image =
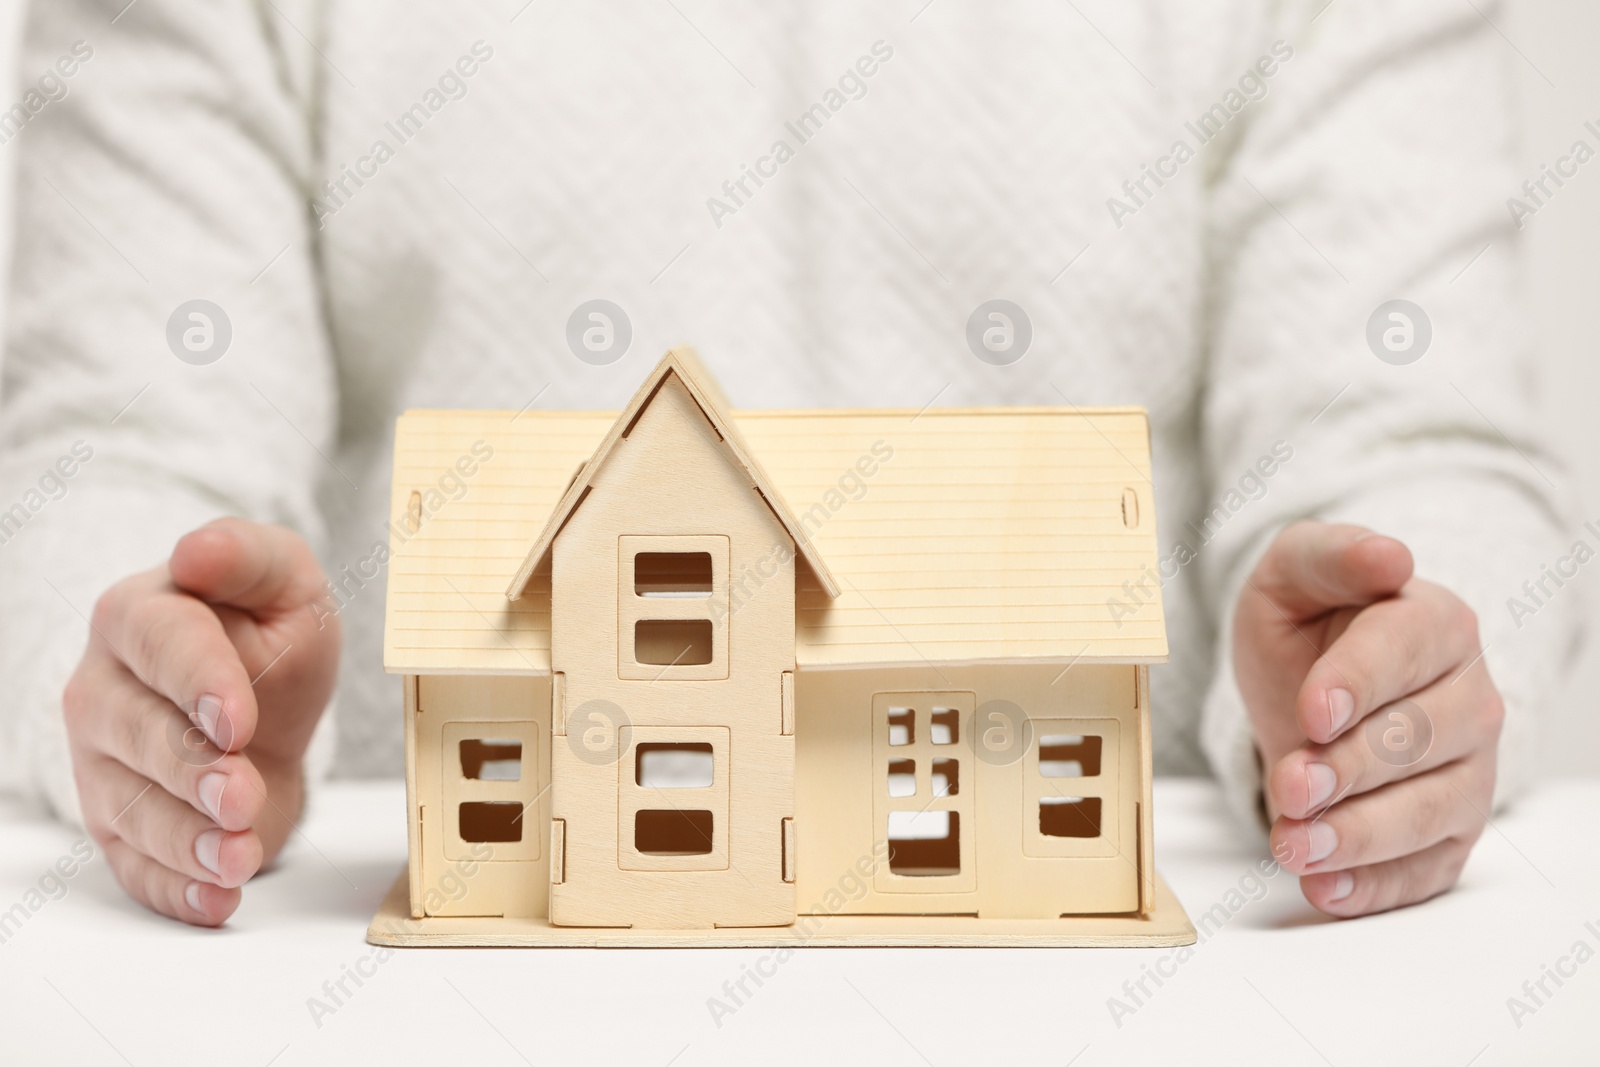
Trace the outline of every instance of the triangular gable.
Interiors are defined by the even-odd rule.
[[[590,490],[593,474],[601,469],[607,457],[629,431],[670,375],[675,375],[734,456],[762,498],[796,545],[797,552],[808,564],[828,598],[836,598],[841,592],[832,574],[728,414],[729,406],[716,382],[692,348],[684,344],[668,351],[620,414],[593,455],[575,475],[505,593],[508,600],[518,601],[552,548],[555,539]]]

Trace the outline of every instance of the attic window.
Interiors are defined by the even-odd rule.
[[[617,678],[658,682],[717,680],[729,677],[728,647],[731,611],[729,588],[729,538],[723,534],[637,535],[619,535],[617,547]]]
[[[634,582],[636,595],[646,597],[704,597],[711,593],[713,585],[712,559],[709,552],[642,552],[635,555]]]

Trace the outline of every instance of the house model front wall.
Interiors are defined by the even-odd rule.
[[[992,918],[1050,918],[1065,914],[1119,914],[1141,912],[1141,856],[1149,848],[1149,807],[1139,783],[1148,781],[1148,743],[1140,699],[1146,668],[1127,665],[931,665],[920,668],[801,670],[796,677],[798,904],[802,915],[819,908],[830,914],[961,914]],[[891,842],[896,831],[917,836]]]
[[[794,543],[677,377],[669,375],[598,471],[588,473],[590,492],[556,536],[552,551],[552,665],[564,712],[556,717],[550,802],[564,848],[550,896],[550,920],[557,925],[679,927],[786,925],[794,919],[794,885],[784,879],[784,823],[794,815],[794,735],[785,729],[784,678],[795,668]],[[644,747],[710,750],[710,781],[693,787],[651,786],[641,761]],[[640,572],[650,561],[708,557],[709,590],[648,589]]]
[[[716,872],[623,871],[619,860],[626,836],[621,803],[572,803],[558,809],[552,801],[552,768],[569,767],[603,797],[627,797],[642,743],[726,733],[717,746],[730,754],[734,729],[652,723],[615,728],[610,719],[569,716],[568,733],[553,736],[551,676],[427,676],[406,678],[408,743],[416,773],[412,805],[412,916],[549,917],[552,871],[564,878],[554,892],[583,884],[573,861],[593,863],[595,884],[633,878],[670,901],[674,883],[707,886],[709,877],[768,877],[793,893],[777,926],[809,914],[971,914],[989,918],[1045,918],[1069,914],[1130,914],[1146,910],[1153,886],[1141,886],[1141,872],[1152,872],[1148,783],[1147,667],[1042,664],[801,671],[795,677],[793,822],[789,839],[773,842],[756,819],[747,844],[734,837]],[[952,815],[956,849],[937,853],[956,870],[894,869],[905,844],[890,841],[890,812],[910,813],[912,826]],[[782,789],[767,771],[726,758],[717,762],[713,788],[729,819]],[[502,759],[490,779],[474,753],[507,752],[520,743],[517,767]],[[604,808],[591,843],[572,830],[588,807]],[[1094,801],[1094,819],[1051,818]],[[552,852],[551,814],[560,810],[561,839]],[[515,813],[493,820],[474,816],[486,807]],[[940,849],[936,835],[910,847]]]

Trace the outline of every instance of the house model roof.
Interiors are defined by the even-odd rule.
[[[659,365],[624,414],[544,411],[409,411],[397,421],[385,638],[385,669],[397,673],[537,674],[550,671],[549,543],[581,498],[585,480],[668,373],[679,373],[798,547],[796,661],[800,668],[1044,661],[1159,662],[1167,657],[1151,485],[1148,421],[1142,408],[988,408],[897,410],[729,411],[692,355],[677,350]]]

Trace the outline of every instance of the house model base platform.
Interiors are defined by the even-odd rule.
[[[368,935],[382,945],[709,946],[1168,946],[1192,943],[1196,932],[1154,868],[1150,665],[1167,660],[1146,412],[1137,408],[1024,407],[735,412],[692,349],[667,352],[622,411],[408,411],[396,425],[388,566],[384,668],[402,679],[409,865]]]
[[[1067,916],[1053,919],[984,919],[972,916],[879,915],[838,914],[797,916],[794,925],[775,927],[720,927],[709,929],[563,928],[540,918],[411,918],[407,873],[402,871],[368,928],[367,941],[373,945],[398,947],[691,948],[864,947],[1056,948],[1173,947],[1195,944],[1196,931],[1178,900],[1158,873],[1155,882],[1155,904],[1148,915]]]

